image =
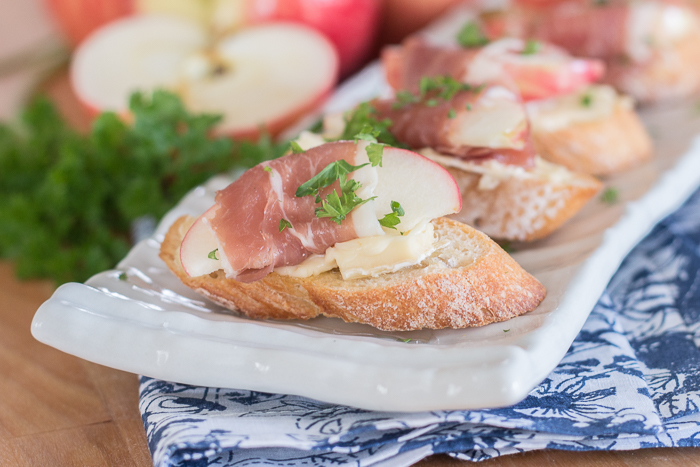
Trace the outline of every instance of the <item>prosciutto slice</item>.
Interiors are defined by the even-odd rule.
[[[558,2],[547,7],[538,9],[536,13],[528,16],[532,19],[526,30],[527,37],[535,37],[541,40],[550,42],[564,48],[575,56],[593,57],[608,59],[625,56],[628,48],[627,42],[630,7],[619,2],[596,6],[595,2],[574,0],[575,1]]]
[[[539,44],[536,53],[522,54],[527,44],[523,40],[511,38],[499,40],[483,47],[469,48],[452,47],[431,45],[419,38],[410,38],[401,46],[389,47],[383,51],[382,58],[388,83],[396,90],[408,90],[414,93],[418,91],[422,77],[449,76],[461,82],[478,85],[484,83],[508,83],[516,87],[525,100],[541,99],[572,92],[583,86],[600,79],[604,72],[604,64],[597,60],[573,58],[560,48],[543,43]]]
[[[508,89],[498,85],[490,85],[477,90],[457,92],[451,100],[445,100],[428,95],[420,103],[404,104],[392,99],[372,101],[378,120],[389,119],[392,123],[389,130],[399,141],[414,149],[429,147],[442,154],[454,156],[467,160],[481,161],[494,158],[503,163],[529,168],[534,166],[534,158],[528,122],[522,103],[517,95]]]
[[[354,166],[358,146],[352,142],[335,142],[316,147],[303,153],[291,155],[261,164],[247,171],[235,182],[217,193],[215,201],[218,208],[209,223],[218,240],[222,262],[227,262],[234,273],[230,277],[242,282],[250,282],[263,278],[276,267],[299,264],[311,254],[324,254],[327,248],[339,242],[344,242],[358,237],[348,216],[340,225],[327,218],[318,218],[315,214],[315,196],[296,197],[295,193],[298,187],[313,177],[329,164],[343,159]],[[340,192],[337,181],[322,192],[323,198],[334,189]],[[292,227],[279,230],[281,219],[291,222]]]

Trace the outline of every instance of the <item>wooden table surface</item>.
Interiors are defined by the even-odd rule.
[[[82,467],[103,466],[151,466],[151,461],[138,408],[138,376],[97,365],[58,351],[34,340],[30,333],[30,324],[35,311],[53,292],[53,284],[43,281],[20,282],[14,279],[12,264],[0,261],[0,466]],[[628,452],[589,452],[542,451],[502,457],[477,464],[486,467],[520,467],[567,466],[580,467],[700,466],[700,449],[690,448],[671,449],[651,449]],[[471,465],[445,456],[434,456],[416,464],[421,467],[451,467]]]

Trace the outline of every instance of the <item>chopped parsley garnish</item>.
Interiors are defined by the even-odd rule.
[[[434,92],[437,97],[446,101],[451,100],[458,92],[465,91],[473,91],[474,89],[471,85],[461,82],[447,75],[440,75],[433,77],[425,77],[421,78],[419,89],[420,87],[421,98],[425,98],[429,93]]]
[[[126,281],[127,279],[127,274],[125,272],[121,272],[118,276],[118,279],[121,281]]]
[[[532,39],[528,39],[525,44],[524,48],[522,52],[522,55],[532,55],[536,54],[540,51],[541,47],[541,43],[539,41]]]
[[[409,91],[403,90],[397,92],[395,97],[396,101],[392,106],[393,109],[399,109],[411,104],[415,103],[420,102],[420,97],[414,95]]]
[[[392,213],[386,214],[383,218],[379,220],[380,225],[387,228],[396,229],[396,226],[402,221],[398,218],[405,215],[405,211],[401,206],[399,202],[391,201],[391,205]]]
[[[502,241],[504,242],[500,242],[499,244],[504,251],[509,254],[514,252],[514,249],[509,241]]]
[[[409,338],[407,339],[398,339],[402,342],[405,343],[409,343],[413,340]]]
[[[280,220],[278,228],[279,228],[279,232],[281,232],[286,228],[293,228],[291,223],[287,220],[283,218]]]
[[[375,198],[374,197],[364,200],[358,197],[355,192],[361,187],[360,183],[352,179],[347,179],[348,174],[369,164],[362,164],[358,166],[354,166],[342,159],[331,163],[315,176],[300,186],[294,196],[301,197],[316,194],[316,202],[321,204],[321,208],[316,208],[315,213],[318,218],[328,217],[339,225],[353,209]],[[324,200],[319,196],[322,189],[332,184],[338,179],[340,186],[340,196],[335,189],[329,193]]]
[[[506,333],[510,331],[510,329],[504,329],[503,332]]]
[[[369,102],[364,102],[356,108],[345,115],[346,126],[339,140],[354,140],[358,134],[362,133],[367,127],[371,128],[372,134],[376,137],[376,142],[398,147],[405,147],[388,130],[393,122],[389,119],[378,120],[375,115],[376,111]]]
[[[271,174],[273,173],[271,167],[267,166],[264,166],[263,169],[264,171],[269,173]]]
[[[489,39],[484,34],[479,26],[476,22],[471,21],[466,23],[458,33],[457,36],[457,41],[462,47],[467,48],[479,47],[489,43]]]
[[[382,162],[384,146],[383,144],[375,143],[371,143],[367,146],[366,151],[369,159],[372,166],[378,166],[382,167]]]
[[[291,149],[294,154],[305,152],[303,148],[295,141],[290,141],[290,143]]]
[[[371,143],[365,149],[371,164],[373,167],[382,166],[382,160],[384,144],[378,142],[377,137],[381,136],[381,130],[375,130],[370,124],[365,124],[359,133],[354,136],[355,141],[363,140]]]
[[[438,105],[441,99],[446,102],[451,100],[457,93],[464,91],[469,91],[480,92],[483,86],[475,87],[457,80],[447,75],[441,75],[433,77],[422,77],[419,84],[419,95],[414,95],[407,91],[400,91],[397,95],[397,101],[391,106],[395,109],[400,109],[406,106],[422,102],[428,107],[434,107]]]
[[[344,176],[340,179],[341,191],[340,197],[334,189],[322,202],[322,206],[314,211],[316,216],[320,218],[328,217],[339,225],[354,208],[376,198],[374,197],[363,200],[356,195],[355,191],[360,188],[361,184],[352,179],[348,180],[344,180]]]
[[[472,109],[472,105],[469,103],[467,103],[466,106],[466,110],[471,111]]]
[[[450,109],[448,113],[448,118],[451,119],[457,118],[456,117],[456,113],[454,109]]]
[[[219,259],[217,256],[218,249],[215,249],[208,253],[208,258],[213,260],[217,260]]]
[[[600,200],[604,203],[612,205],[618,202],[619,198],[619,193],[617,189],[613,187],[608,187],[601,195]]]
[[[580,102],[582,107],[589,107],[593,104],[593,99],[592,95],[588,94],[584,94],[581,98]]]
[[[316,194],[324,188],[329,186],[337,180],[346,179],[348,174],[369,164],[362,164],[358,166],[354,166],[342,159],[341,160],[330,163],[320,172],[302,185],[296,190],[295,197],[301,197]]]

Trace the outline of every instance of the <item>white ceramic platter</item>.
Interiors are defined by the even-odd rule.
[[[219,177],[192,192],[163,219],[153,237],[138,244],[116,269],[98,274],[85,284],[65,283],[36,311],[31,333],[42,342],[85,359],[125,371],[188,384],[292,394],[373,410],[408,411],[471,409],[504,406],[519,402],[559,363],[624,256],[659,220],[679,206],[700,184],[700,141],[691,142],[700,129],[700,119],[691,103],[642,111],[657,147],[654,161],[605,183],[618,189],[620,202],[611,206],[595,199],[560,230],[543,241],[515,246],[514,258],[545,285],[549,295],[535,311],[505,322],[474,329],[384,333],[366,325],[348,324],[333,318],[317,318],[307,322],[254,321],[218,307],[182,285],[158,257],[159,244],[169,225],[182,214],[198,215],[212,204],[214,196],[230,179]],[[336,110],[386,91],[378,65],[373,65],[342,87],[327,107]]]

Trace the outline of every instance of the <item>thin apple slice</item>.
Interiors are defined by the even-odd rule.
[[[183,239],[180,250],[180,260],[184,270],[191,277],[208,274],[222,268],[222,264],[218,252],[210,254],[218,249],[218,243],[214,234],[207,221],[213,216],[219,205],[214,205],[196,220],[190,228]]]
[[[391,147],[384,147],[382,166],[377,168],[378,180],[374,193],[376,197],[375,202],[375,211],[378,219],[391,212],[391,201],[398,201],[405,212],[397,229],[401,231],[410,230],[424,220],[429,220],[459,212],[462,205],[462,199],[459,187],[450,173],[438,164],[414,152]]]
[[[103,27],[91,36],[77,49],[71,68],[72,87],[81,102],[94,111],[110,110],[126,114],[129,95],[136,90],[150,91],[156,88],[166,88],[178,93],[191,111],[224,114],[218,132],[238,137],[256,137],[263,126],[271,133],[276,133],[319,104],[328,94],[336,82],[338,69],[338,56],[332,44],[321,34],[303,25],[287,23],[271,23],[244,29],[212,44],[200,25],[173,17],[145,15],[130,17]]]

